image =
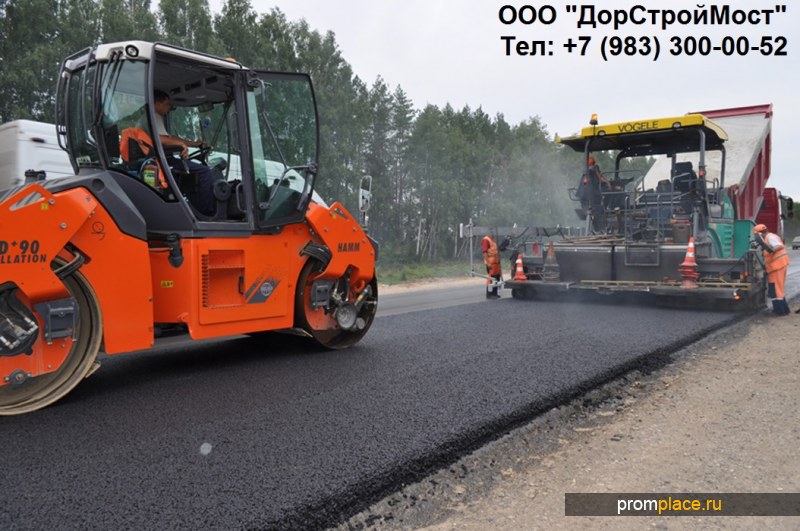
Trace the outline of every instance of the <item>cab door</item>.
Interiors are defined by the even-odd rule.
[[[200,320],[203,325],[264,318],[271,328],[292,326],[296,278],[305,260],[300,252],[311,238],[310,230],[303,222],[313,190],[316,173],[319,142],[317,110],[311,80],[307,75],[261,72],[248,81],[244,99],[245,109],[238,114],[247,117],[245,133],[247,144],[240,149],[242,182],[237,192],[237,199],[247,211],[254,232],[250,238],[224,241],[209,239],[197,241],[201,285]]]
[[[302,221],[313,193],[318,161],[319,139],[317,109],[311,80],[307,75],[263,72],[259,72],[247,91],[248,129],[252,159],[254,200],[253,214],[258,230],[268,232],[280,227]]]

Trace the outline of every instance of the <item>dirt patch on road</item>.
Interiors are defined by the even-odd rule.
[[[756,316],[711,336],[673,355],[673,362],[651,374],[631,373],[543,416],[417,484],[410,485],[342,525],[340,529],[427,529],[431,531],[506,529],[679,529],[687,527],[713,529],[797,529],[797,517],[564,517],[564,494],[568,492],[591,493],[669,493],[800,492],[800,459],[796,458],[800,439],[800,377],[798,372],[800,329],[800,314],[784,317]]]

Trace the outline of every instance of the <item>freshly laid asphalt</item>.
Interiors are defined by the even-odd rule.
[[[296,337],[276,335],[174,347],[106,359],[101,369],[55,406],[21,417],[0,418],[0,529],[314,529],[333,525],[407,483],[417,479],[592,386],[628,370],[663,363],[670,351],[737,319],[734,314],[592,304],[577,305],[513,300],[483,301],[481,283],[473,287],[476,303],[378,318],[362,343],[342,352],[323,351]]]

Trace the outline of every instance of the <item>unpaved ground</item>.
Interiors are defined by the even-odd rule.
[[[475,287],[477,293],[481,293],[481,289],[484,285],[485,281],[479,278],[466,276],[462,277],[454,278],[425,279],[398,284],[390,285],[379,283],[378,288],[379,294],[384,295],[409,292],[432,286],[437,287],[445,285],[449,287],[463,286],[464,287]]]
[[[454,530],[521,529],[800,529],[800,517],[564,517],[564,494],[568,492],[671,493],[800,492],[800,370],[800,314],[785,317],[755,316],[731,329],[716,334],[674,355],[674,362],[651,374],[632,373],[566,406],[560,407],[419,483],[407,487],[345,523],[341,528]]]

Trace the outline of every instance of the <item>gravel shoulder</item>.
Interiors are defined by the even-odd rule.
[[[800,313],[780,318],[761,313],[673,354],[671,364],[648,374],[634,372],[550,412],[416,484],[408,486],[343,524],[339,529],[425,529],[431,531],[504,529],[686,529],[798,529],[797,517],[564,517],[564,493],[601,493],[800,492],[800,460],[797,455],[800,439],[798,348]]]
[[[422,289],[441,287],[445,285],[449,287],[456,287],[456,286],[481,288],[485,284],[482,279],[474,277],[464,276],[465,277],[433,279],[427,279],[390,285],[378,283],[378,293],[382,295],[399,294],[411,292]]]

